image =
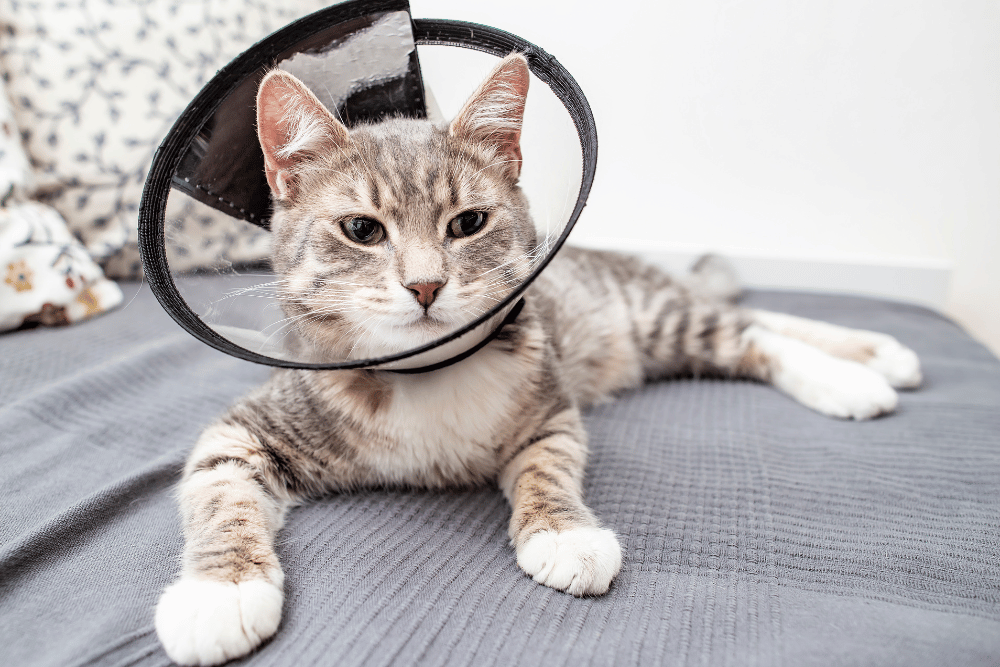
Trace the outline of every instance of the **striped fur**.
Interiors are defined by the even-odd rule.
[[[630,257],[566,248],[529,289],[521,315],[487,346],[459,364],[419,376],[365,370],[324,372],[277,370],[266,384],[242,399],[203,433],[186,466],[180,492],[186,546],[181,579],[164,593],[157,611],[157,630],[171,658],[183,664],[214,664],[245,654],[276,630],[280,617],[283,574],[272,547],[288,508],[304,500],[339,491],[376,486],[443,487],[497,483],[512,506],[509,536],[519,564],[534,580],[576,595],[604,594],[622,564],[618,541],[585,504],[581,491],[588,450],[580,410],[651,379],[696,375],[750,378],[772,383],[807,405],[834,416],[865,418],[893,409],[896,397],[886,378],[901,386],[919,383],[917,358],[890,337],[738,308],[736,282],[718,259],[703,260],[691,276],[679,281]],[[516,153],[528,73],[523,58],[513,56],[500,63],[448,129],[403,119],[347,131],[283,73],[269,76],[262,85],[260,108],[294,116],[276,130],[263,112],[261,134],[275,200],[274,264],[282,279],[283,298],[303,351],[318,359],[375,356],[425,343],[478,315],[507,294],[531,269],[537,240],[511,161]],[[350,241],[340,223],[361,215],[383,224],[386,238],[369,246]],[[485,228],[465,238],[448,236],[448,224],[469,209],[489,212]],[[408,285],[442,284],[429,306],[417,301]]]

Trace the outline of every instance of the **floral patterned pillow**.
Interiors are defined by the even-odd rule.
[[[72,231],[113,278],[140,274],[137,244],[137,212],[144,180],[155,150],[177,116],[217,69],[261,38],[298,17],[328,5],[321,0],[150,0],[131,2],[119,0],[0,0],[0,71],[7,82],[18,126],[36,173],[36,197],[54,206],[65,217]],[[257,259],[267,250],[263,233],[247,224],[237,228],[207,207],[184,202],[182,206],[193,206],[192,219],[197,218],[198,239],[179,251],[175,268],[215,265],[221,256],[234,261]],[[182,213],[168,208],[168,218]]]
[[[30,165],[22,147],[4,87],[0,80],[0,280],[0,331],[17,328],[27,323],[52,325],[76,322],[118,305],[123,300],[119,286],[105,278],[100,267],[93,261],[86,250],[71,234],[62,218],[52,208],[36,203],[23,201],[31,179]]]
[[[124,297],[117,284],[105,278],[101,269],[70,233],[65,223],[55,210],[42,204],[28,202],[0,208],[0,273],[4,274],[0,287],[0,331],[17,328],[25,324],[62,325],[80,321],[119,305]]]

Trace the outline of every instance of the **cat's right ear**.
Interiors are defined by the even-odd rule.
[[[347,128],[337,120],[306,86],[294,76],[281,70],[273,70],[265,76],[260,85],[257,98],[257,126],[259,140],[263,151],[267,181],[275,198],[285,202],[296,194],[296,175],[305,164],[317,156],[343,148],[349,140]]]
[[[522,158],[520,144],[523,117],[530,76],[527,60],[522,54],[514,53],[503,59],[470,97],[449,127],[449,135],[494,147],[499,158],[496,163],[516,181],[520,173]]]

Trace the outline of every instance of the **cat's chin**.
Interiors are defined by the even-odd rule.
[[[407,321],[394,317],[374,317],[358,322],[339,322],[337,326],[311,326],[301,331],[298,339],[304,347],[296,347],[296,353],[306,355],[313,363],[333,363],[350,360],[373,359],[404,353],[434,342],[451,334],[467,323],[466,321],[448,321],[436,316],[428,316],[422,313]],[[349,339],[344,336],[345,331],[351,332]]]
[[[427,317],[422,317],[411,323],[401,323],[369,324],[360,339],[350,350],[346,352],[345,358],[354,359],[378,358],[403,353],[436,341],[456,330],[460,325]]]
[[[443,309],[433,308],[430,313],[416,313],[409,317],[404,319],[383,322],[373,327],[373,334],[377,336],[400,336],[410,340],[421,339],[423,344],[445,336],[457,330],[469,322],[468,317],[461,313],[453,314],[450,309]],[[411,342],[409,347],[413,347]]]

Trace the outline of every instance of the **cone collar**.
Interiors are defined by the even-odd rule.
[[[206,309],[195,307],[187,283],[209,283],[212,278],[192,272],[191,277],[172,271],[168,258],[168,198],[187,196],[239,220],[267,230],[270,216],[262,159],[252,151],[233,157],[228,167],[218,168],[225,151],[212,153],[212,139],[227,131],[244,137],[235,144],[259,148],[251,113],[238,122],[219,122],[227,108],[246,109],[247,90],[254,91],[264,72],[300,53],[327,53],[354,34],[391,22],[408,9],[406,2],[366,0],[335,5],[295,22],[259,42],[219,71],[183,112],[158,149],[146,181],[139,212],[139,243],[146,277],[160,304],[184,329],[203,342],[230,355],[253,362],[278,367],[321,370],[363,368],[409,371],[430,370],[469,355],[495,335],[532,281],[541,273],[567,238],[584,207],[595,174],[597,151],[596,127],[588,102],[572,76],[548,53],[521,38],[494,28],[463,22],[434,19],[409,19],[413,43],[422,46],[447,46],[483,52],[499,58],[516,51],[525,54],[532,74],[549,88],[568,116],[579,141],[581,173],[576,197],[558,234],[547,240],[548,251],[535,262],[529,275],[489,311],[432,342],[398,353],[372,358],[328,361],[263,352],[264,348],[224,324],[212,322]],[[415,50],[392,80],[376,80],[395,96],[388,108],[367,108],[362,95],[347,112],[368,120],[390,113],[421,117],[426,106]]]

